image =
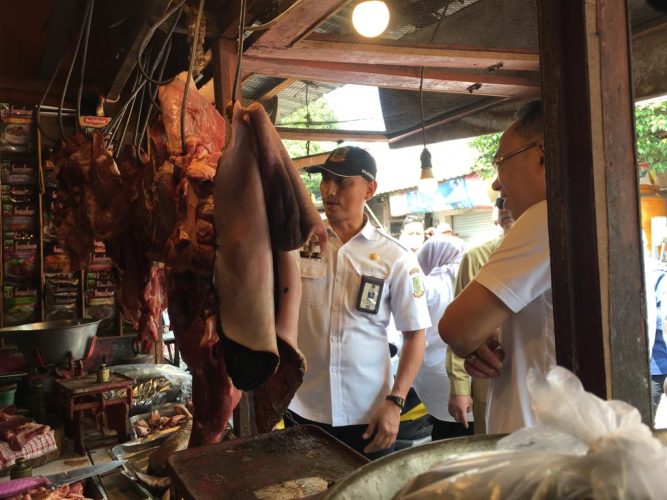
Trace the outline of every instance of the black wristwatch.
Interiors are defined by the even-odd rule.
[[[399,396],[393,395],[387,395],[385,399],[394,403],[403,410],[405,406],[405,399]]]

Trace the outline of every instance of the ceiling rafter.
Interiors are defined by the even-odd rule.
[[[293,60],[343,62],[354,63],[411,66],[419,67],[484,69],[493,68],[507,70],[537,71],[539,67],[539,58],[537,53],[505,49],[484,49],[454,45],[420,42],[400,42],[382,39],[381,44],[377,42],[351,42],[339,37],[318,35],[309,37],[291,46],[287,45],[280,47],[255,44],[246,51],[246,55],[251,56]]]
[[[252,74],[349,84],[356,84],[406,90],[418,90],[420,83],[420,68],[414,67],[359,64],[271,59],[246,56],[243,61],[242,74],[246,77]],[[428,92],[443,92],[508,97],[531,96],[539,94],[539,82],[537,74],[527,74],[523,76],[508,76],[495,73],[481,74],[462,71],[454,71],[435,68],[425,68],[423,89]]]

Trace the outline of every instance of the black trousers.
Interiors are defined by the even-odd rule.
[[[431,435],[432,441],[465,436],[472,435],[474,434],[474,422],[469,422],[467,430],[460,422],[451,422],[439,420],[431,416],[431,420],[433,427]]]
[[[328,424],[312,421],[302,417],[291,411],[287,411],[284,415],[284,422],[286,427],[290,427],[302,424],[309,424],[314,425],[320,428],[371,460],[378,459],[391,453],[396,449],[394,444],[389,448],[371,453],[364,453],[363,449],[373,438],[366,440],[361,437],[366,430],[367,424],[343,426],[334,427]]]

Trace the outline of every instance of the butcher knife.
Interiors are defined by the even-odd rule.
[[[0,484],[0,499],[8,498],[29,490],[35,488],[42,486],[55,488],[67,484],[82,480],[89,477],[106,473],[122,465],[126,461],[122,460],[117,460],[101,464],[85,467],[66,472],[43,476],[35,476],[11,480]]]

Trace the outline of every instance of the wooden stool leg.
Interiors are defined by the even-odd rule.
[[[109,427],[116,430],[118,438],[121,443],[127,441],[130,437],[128,416],[129,412],[127,404],[116,404],[107,406],[106,411],[108,418]]]
[[[84,443],[84,414],[83,410],[75,411],[73,426],[75,444],[75,448],[78,453],[82,455],[86,455],[86,451]]]

